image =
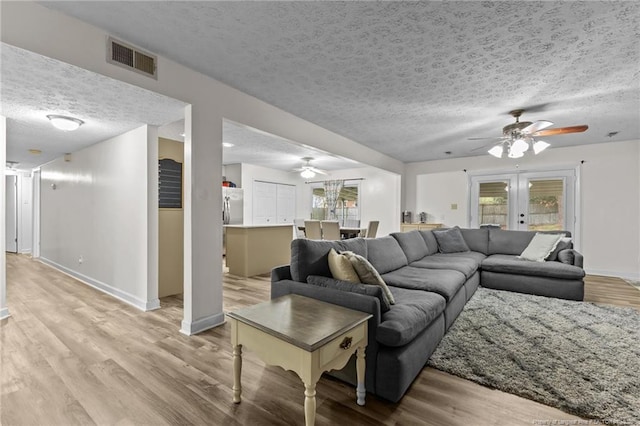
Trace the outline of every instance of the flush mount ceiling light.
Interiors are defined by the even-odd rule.
[[[47,115],[47,117],[50,121],[53,126],[60,130],[65,131],[73,131],[79,128],[85,122],[76,118],[59,115]]]

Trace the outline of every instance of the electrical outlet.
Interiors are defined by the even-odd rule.
[[[78,263],[81,264],[82,264],[84,260],[83,257],[84,256],[80,256],[78,259]]]

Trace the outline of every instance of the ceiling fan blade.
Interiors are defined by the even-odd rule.
[[[553,125],[555,123],[545,120],[539,120],[522,129],[521,133],[529,134],[537,132]]]
[[[497,146],[501,144],[491,143],[470,150],[470,152],[475,152],[480,150],[484,150],[492,146]]]
[[[310,170],[314,172],[320,174],[325,175],[328,173],[325,171],[320,169],[314,168],[316,167],[312,167],[308,170]]]
[[[583,132],[588,129],[588,125],[580,125],[578,126],[574,126],[558,128],[552,129],[542,130],[535,133],[531,136],[538,137],[553,136],[555,135],[573,133],[578,133]]]
[[[467,138],[467,140],[500,140],[505,138],[503,137],[486,137],[482,138]]]

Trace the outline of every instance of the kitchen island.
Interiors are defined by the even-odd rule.
[[[269,273],[273,267],[290,264],[290,247],[293,236],[293,224],[274,224],[272,225],[224,225],[226,232],[226,262],[230,274],[247,277]]]

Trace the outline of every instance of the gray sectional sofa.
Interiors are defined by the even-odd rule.
[[[359,238],[341,241],[293,240],[291,247],[291,264],[272,270],[271,298],[293,293],[303,295],[372,314],[369,325],[365,381],[367,391],[393,402],[400,400],[479,285],[492,288],[582,301],[584,290],[582,256],[569,245],[560,246],[545,262],[535,262],[517,259],[536,233],[525,231],[506,231],[498,229],[461,229],[461,233],[467,247],[442,254],[444,244],[439,245],[433,231],[414,231],[370,239]],[[325,283],[332,280],[327,258],[331,247],[338,251],[350,251],[365,257],[381,275],[394,297],[395,303],[389,307],[382,303],[380,287],[368,288],[351,288],[348,284],[333,286]],[[353,364],[332,375],[355,384]]]

